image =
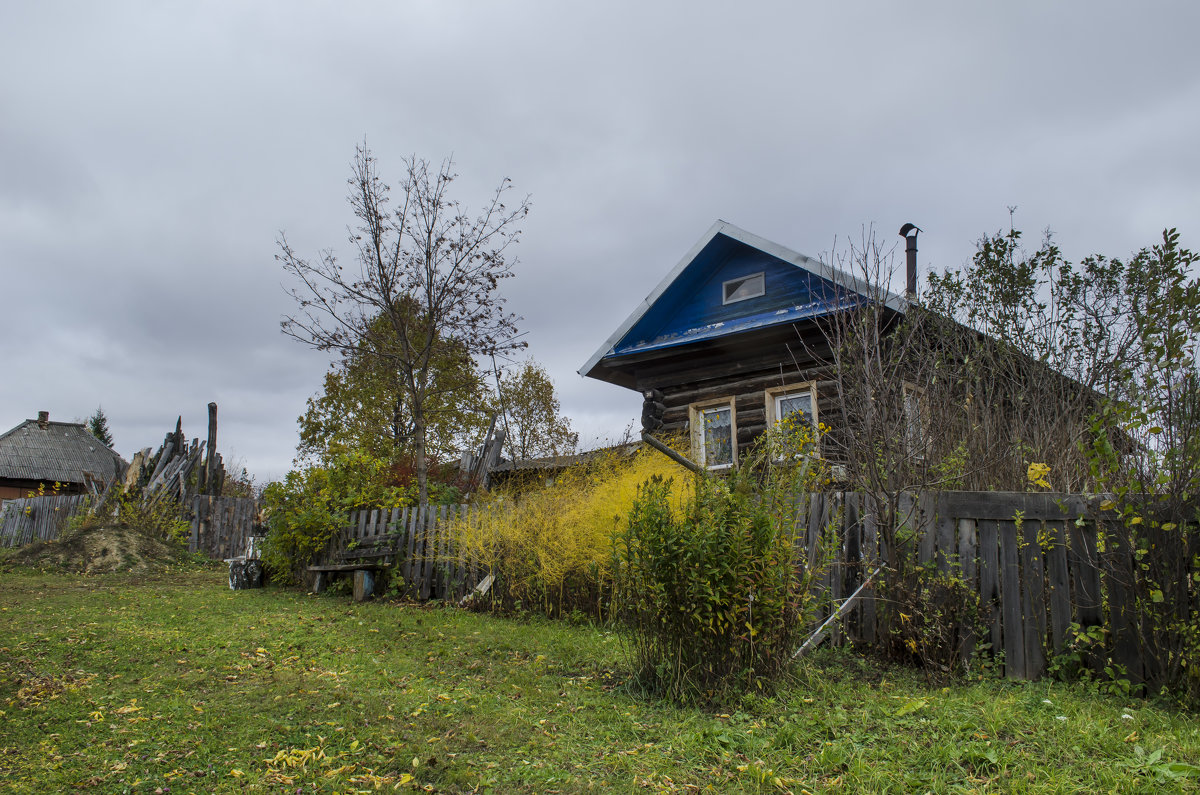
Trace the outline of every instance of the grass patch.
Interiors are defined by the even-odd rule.
[[[182,792],[395,790],[530,792],[560,791],[953,792],[1197,791],[1200,781],[1187,763],[1200,757],[1200,718],[1051,682],[1019,685],[989,680],[943,689],[929,688],[914,671],[878,667],[849,654],[827,651],[805,665],[774,695],[748,697],[730,713],[714,713],[638,699],[624,689],[627,664],[617,637],[604,629],[538,620],[523,622],[447,609],[384,602],[362,603],[282,589],[231,592],[220,569],[184,566],[161,574],[84,576],[15,569],[0,574],[0,775],[12,791]]]

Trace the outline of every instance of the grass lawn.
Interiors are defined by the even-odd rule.
[[[794,679],[773,697],[748,699],[725,714],[677,707],[629,694],[622,684],[626,665],[617,636],[601,628],[491,618],[461,611],[387,602],[356,604],[346,597],[274,588],[231,593],[220,569],[189,565],[148,577],[47,574],[21,569],[0,571],[0,789],[21,792],[85,790],[103,792],[369,791],[504,792],[648,791],[791,792],[1145,792],[1200,791],[1200,717],[1062,684],[985,681],[942,689],[929,687],[915,671],[878,668],[846,653],[826,652],[799,667]]]

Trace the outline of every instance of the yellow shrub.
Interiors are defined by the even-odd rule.
[[[626,519],[641,484],[656,474],[674,481],[674,495],[681,494],[691,474],[655,450],[644,448],[629,456],[618,450],[601,454],[590,462],[565,469],[548,485],[524,489],[514,488],[494,492],[480,509],[455,522],[452,528],[461,554],[467,555],[498,575],[492,604],[505,609],[518,606],[557,615],[576,610],[596,615],[602,610],[611,582],[612,535]]]

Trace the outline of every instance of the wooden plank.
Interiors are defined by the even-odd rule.
[[[1026,679],[1024,637],[1022,622],[1018,532],[1014,521],[999,522],[1002,635],[1005,658],[1005,676],[1009,679]]]
[[[820,493],[813,493],[808,495],[806,502],[807,513],[806,520],[806,572],[813,578],[819,560],[820,552],[820,519],[823,501]]]
[[[843,508],[843,530],[845,541],[843,587],[844,593],[853,593],[865,576],[862,570],[862,531],[860,511],[860,495],[852,492],[843,492],[841,496]],[[862,641],[862,599],[847,612],[843,623],[847,638],[854,642]]]
[[[415,561],[417,546],[415,527],[417,512],[416,506],[405,508],[407,542],[406,540],[407,553],[404,566],[404,575],[409,596],[415,598],[416,594],[414,586],[417,567]]]
[[[1131,684],[1138,685],[1144,682],[1135,598],[1136,583],[1132,553],[1127,529],[1114,523],[1105,526],[1106,549],[1102,568],[1104,583],[1107,590],[1113,661],[1123,669]]]
[[[1072,523],[1068,528],[1070,537],[1069,562],[1074,588],[1074,599],[1077,621],[1082,628],[1103,624],[1100,570],[1100,563],[1097,551],[1095,526],[1090,523],[1082,525]]]
[[[868,500],[866,505],[860,504],[862,520],[862,554],[863,570],[868,573],[880,564],[879,541],[875,515]],[[871,593],[864,596],[861,604],[862,610],[861,632],[863,642],[874,643],[877,637],[877,624],[878,614],[876,600],[877,589],[873,587]]]
[[[447,598],[456,601],[460,598],[464,577],[461,545],[458,541],[459,537],[457,532],[459,519],[462,514],[462,506],[455,505],[450,507],[448,512],[449,542],[449,549],[450,565],[449,569],[451,582]]]
[[[1040,522],[1028,520],[1022,522],[1021,572],[1022,608],[1025,653],[1024,666],[1026,679],[1038,679],[1044,674],[1046,665],[1045,655],[1047,618],[1043,553],[1039,540]]]
[[[833,584],[835,564],[837,557],[837,550],[829,548],[835,543],[830,539],[828,531],[832,509],[830,495],[822,493],[819,497],[820,510],[818,518],[817,533],[819,555],[817,559],[819,564],[822,568],[820,579],[822,592],[825,598],[825,616],[832,615],[838,606],[834,602],[835,598]]]
[[[959,564],[959,559],[957,547],[957,518],[946,509],[944,502],[939,496],[936,507],[937,511],[935,529],[936,567],[939,573],[944,575],[948,573]]]
[[[1087,499],[1079,495],[1051,493],[997,492],[942,492],[942,499],[947,511],[958,517],[968,516],[980,520],[1012,520],[1019,510],[1026,519],[1050,520],[1073,519],[1087,510]]]
[[[432,599],[441,599],[442,579],[442,539],[444,524],[441,520],[441,512],[444,507],[435,505],[430,507],[432,519],[430,528],[431,540],[429,575],[430,580],[429,595]]]
[[[830,599],[830,615],[834,614],[840,609],[843,596],[849,593],[843,590],[843,579],[845,571],[844,560],[844,531],[841,525],[834,526],[839,518],[844,519],[839,493],[830,493],[826,499],[826,510],[823,515],[826,529],[823,533],[827,540],[834,548],[830,550],[828,580]],[[842,645],[844,617],[834,622],[829,628],[831,645],[836,646]]]
[[[978,574],[978,547],[976,521],[970,518],[960,518],[957,522],[958,547],[957,558],[965,588],[972,593],[981,593]],[[974,625],[965,620],[960,630],[960,657],[965,667],[969,664],[974,654],[976,644],[979,640],[976,635]]]
[[[932,564],[936,543],[936,520],[934,498],[930,493],[922,492],[916,500],[914,506],[917,536],[918,562],[922,564]]]
[[[420,591],[422,601],[426,601],[430,598],[433,576],[433,559],[435,551],[433,533],[435,525],[435,515],[432,506],[425,505],[421,507],[422,519],[422,529],[423,551],[421,559],[421,576]]]
[[[999,527],[997,520],[982,520],[977,522],[979,550],[979,579],[981,610],[985,624],[989,630],[989,640],[993,655],[999,655],[1002,650],[1002,640],[999,608],[1000,602],[1000,561],[998,549]]]
[[[1046,523],[1046,531],[1050,538],[1050,549],[1046,557],[1049,592],[1048,597],[1050,613],[1050,629],[1051,647],[1054,653],[1063,651],[1072,618],[1069,575],[1067,556],[1066,530],[1063,521],[1051,521]]]
[[[393,580],[402,577],[401,570],[403,558],[405,538],[403,534],[402,511],[401,507],[393,507],[388,518],[386,529],[392,540],[391,544],[392,554],[392,567],[391,576]],[[397,583],[393,582],[389,584],[394,587]]]

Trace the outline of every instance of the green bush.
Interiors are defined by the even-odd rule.
[[[413,489],[389,485],[390,472],[386,462],[359,453],[338,456],[330,466],[316,466],[289,472],[283,481],[270,483],[264,491],[263,500],[266,507],[268,531],[262,554],[264,562],[274,577],[295,581],[304,567],[323,550],[337,531],[348,524],[351,511],[366,508],[388,508],[412,505]]]
[[[628,630],[636,679],[644,688],[680,701],[724,702],[739,694],[758,691],[775,681],[788,667],[808,611],[808,586],[816,573],[798,559],[799,505],[819,475],[807,458],[779,454],[779,437],[765,440],[752,460],[725,479],[709,474],[698,475],[680,508],[672,505],[670,480],[655,476],[641,486],[623,530],[615,538],[613,565],[619,617]],[[811,433],[802,445],[812,450]]]

